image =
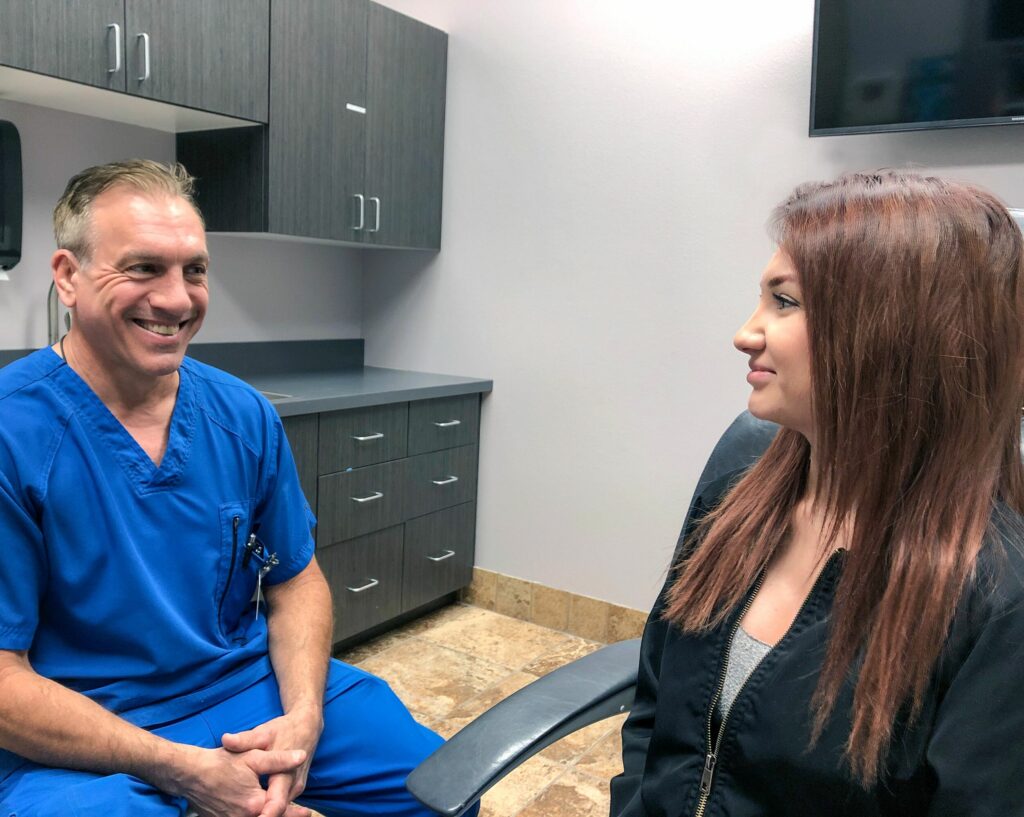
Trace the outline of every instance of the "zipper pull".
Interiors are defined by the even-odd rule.
[[[709,753],[706,757],[704,768],[700,783],[700,791],[702,796],[708,796],[710,792],[714,771],[717,760],[715,753]]]

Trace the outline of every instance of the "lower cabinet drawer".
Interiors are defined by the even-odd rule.
[[[474,557],[474,543],[476,508],[475,502],[470,502],[414,519],[406,523],[402,588],[402,605],[405,610],[412,609],[471,583]]]
[[[477,445],[470,445],[411,457],[406,460],[407,466],[405,493],[405,518],[409,519],[441,509],[473,500],[476,495],[477,461]]]
[[[317,534],[317,547],[322,547],[376,530],[399,524],[403,519],[403,492],[407,459],[386,463],[320,477],[318,483],[319,516]]]
[[[334,619],[333,641],[337,641],[367,629],[399,614],[402,609],[402,569],[403,527],[401,525],[321,549],[317,553],[318,560],[332,591]]]

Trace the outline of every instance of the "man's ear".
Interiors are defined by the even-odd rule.
[[[51,261],[51,267],[58,296],[65,307],[72,309],[76,303],[76,292],[77,276],[80,270],[79,262],[75,255],[67,249],[59,249],[53,255]]]

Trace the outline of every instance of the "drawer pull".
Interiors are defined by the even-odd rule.
[[[371,495],[364,497],[351,497],[352,500],[358,503],[364,503],[374,501],[380,499],[385,495],[381,492],[377,491]]]
[[[461,424],[461,420],[457,419],[445,421],[435,421],[433,424],[437,427],[441,428],[445,428],[457,426]]]
[[[359,593],[379,585],[379,580],[371,578],[366,584],[358,587],[347,586],[347,590],[348,590],[354,593]]]
[[[447,477],[439,480],[432,480],[433,484],[440,486],[451,484],[456,482],[459,480],[459,476],[451,475]]]
[[[434,562],[440,562],[445,560],[455,555],[455,551],[449,549],[445,551],[442,555],[436,556],[427,556],[426,558]]]
[[[352,439],[358,442],[364,442],[376,440],[381,439],[385,436],[383,432],[377,432],[372,434],[363,436],[352,435]]]

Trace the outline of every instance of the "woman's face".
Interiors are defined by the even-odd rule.
[[[793,264],[782,251],[778,250],[771,258],[761,277],[759,302],[756,309],[734,337],[735,348],[749,356],[750,371],[747,379],[753,389],[747,407],[755,417],[771,421],[800,432],[810,440],[812,432],[810,358],[803,299]]]

